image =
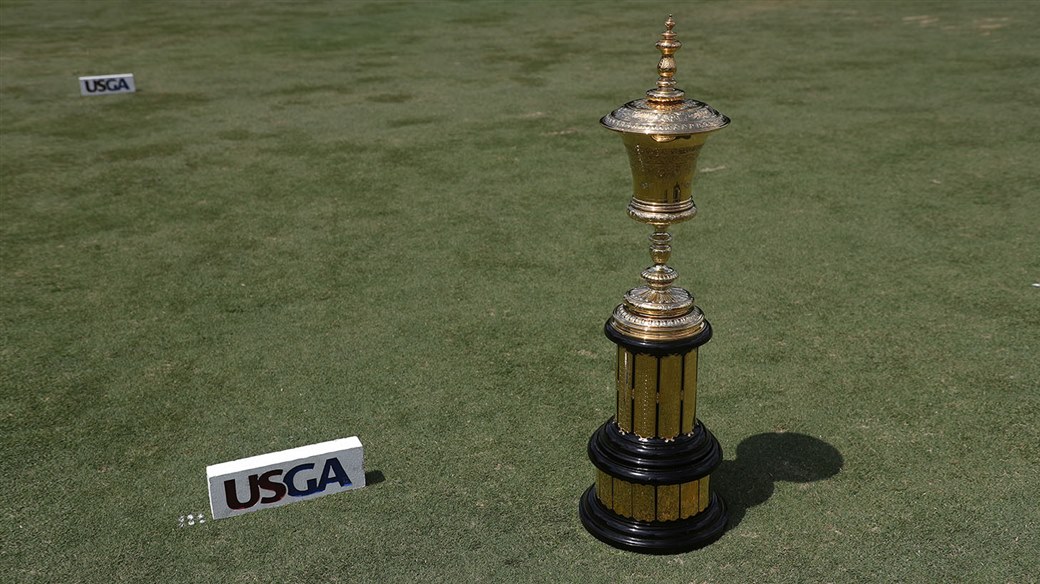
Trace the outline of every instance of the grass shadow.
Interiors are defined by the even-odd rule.
[[[746,438],[738,445],[736,460],[724,460],[711,476],[711,484],[725,499],[729,516],[729,529],[735,528],[739,524],[749,508],[764,503],[772,496],[776,482],[783,481],[803,483],[827,479],[837,474],[843,466],[844,461],[840,452],[828,443],[807,435],[795,433],[763,433]]]

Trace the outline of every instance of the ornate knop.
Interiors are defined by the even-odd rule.
[[[673,55],[683,46],[673,31],[675,24],[671,14],[665,22],[666,30],[661,34],[661,38],[655,45],[662,55],[657,66],[659,76],[656,88],[646,92],[649,103],[660,105],[667,105],[683,101],[685,92],[675,87],[676,83],[674,77],[676,70],[676,64]]]

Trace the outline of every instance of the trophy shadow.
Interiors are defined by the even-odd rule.
[[[748,509],[765,502],[773,495],[776,481],[803,483],[825,480],[837,474],[842,469],[844,462],[842,455],[836,448],[826,442],[807,435],[795,433],[763,433],[748,437],[738,445],[735,460],[724,460],[711,475],[711,485],[725,500],[729,517],[729,529],[736,527],[742,520]]]

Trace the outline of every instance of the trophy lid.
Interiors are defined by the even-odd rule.
[[[730,119],[705,103],[692,99],[686,99],[683,91],[675,87],[674,77],[676,69],[674,54],[682,45],[672,30],[675,24],[670,14],[665,24],[666,28],[656,46],[662,55],[657,67],[659,75],[656,88],[647,91],[645,98],[629,102],[601,119],[601,124],[609,129],[620,132],[669,136],[689,135],[714,131],[729,125]]]

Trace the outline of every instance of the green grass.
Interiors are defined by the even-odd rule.
[[[483,581],[500,582],[1035,582],[1040,569],[1037,469],[1040,465],[1040,196],[1040,10],[1027,2],[844,3],[323,3],[0,2],[0,462],[3,468],[0,580],[19,582]],[[695,194],[701,217],[675,228],[674,264],[717,331],[701,354],[700,415],[727,452],[715,484],[736,512],[732,530],[709,548],[680,556],[646,557],[613,550],[590,537],[577,521],[577,498],[594,477],[584,443],[611,411],[613,345],[601,335],[602,323],[647,262],[646,230],[624,216],[630,178],[620,139],[597,126],[598,118],[653,85],[656,38],[669,11],[679,23],[679,86],[734,118],[704,149]],[[366,444],[366,467],[386,478],[362,490],[181,530],[178,516],[207,509],[205,465],[355,434]],[[76,76],[133,71],[140,91],[132,96],[79,97]]]

